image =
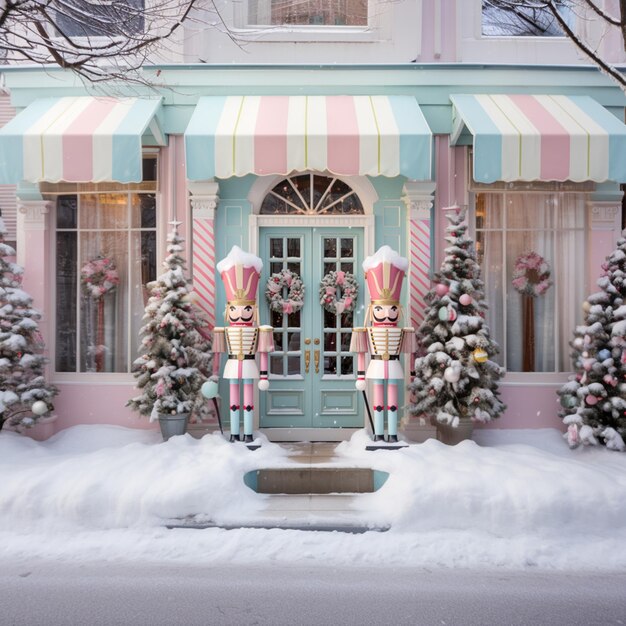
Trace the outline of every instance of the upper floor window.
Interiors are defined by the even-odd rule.
[[[144,32],[145,14],[145,0],[65,0],[61,3],[56,3],[56,17],[55,21],[59,34],[69,37],[119,37],[140,34]]]
[[[535,1],[501,0],[482,0],[482,35],[489,37],[563,37],[564,33],[558,21],[544,3]],[[555,0],[554,4],[560,14],[569,25],[572,21],[573,15],[570,0]]]
[[[362,27],[368,25],[368,0],[248,0],[248,24],[262,26],[358,26]]]

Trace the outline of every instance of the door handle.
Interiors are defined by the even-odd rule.
[[[320,355],[320,350],[315,350],[314,353],[315,373],[317,374],[319,373]]]
[[[306,350],[304,351],[305,365],[305,373],[307,374],[309,373],[310,365],[310,356],[311,358],[310,350]]]

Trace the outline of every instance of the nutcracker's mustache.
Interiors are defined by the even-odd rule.
[[[247,317],[242,317],[244,316],[238,317],[234,317],[229,315],[229,321],[234,322],[240,321],[240,320],[244,322],[248,322],[252,321],[254,317],[254,313]]]
[[[374,320],[377,322],[381,323],[385,321],[393,322],[397,321],[399,317],[399,313],[395,315],[395,317],[388,316],[384,317],[379,317],[377,316],[373,313],[372,315]]]

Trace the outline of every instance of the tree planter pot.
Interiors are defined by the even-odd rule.
[[[189,415],[187,412],[183,414],[159,414],[158,418],[161,431],[164,441],[168,441],[171,436],[183,435],[186,434]]]
[[[469,418],[460,418],[458,426],[454,427],[450,425],[438,422],[435,417],[431,421],[436,427],[438,440],[448,445],[455,445],[465,440],[471,439],[474,427],[474,422]]]

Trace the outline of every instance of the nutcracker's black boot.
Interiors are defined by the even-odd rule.
[[[241,441],[240,435],[235,435],[231,434],[230,436],[230,440],[229,440],[232,444],[232,442]]]
[[[254,440],[252,435],[248,434],[246,435],[244,435],[244,443],[252,443],[253,441]]]
[[[398,438],[397,435],[388,435],[387,442],[392,443],[396,443],[398,442]]]
[[[380,441],[384,441],[384,436],[382,435],[374,435],[374,437],[373,439],[375,442]]]

